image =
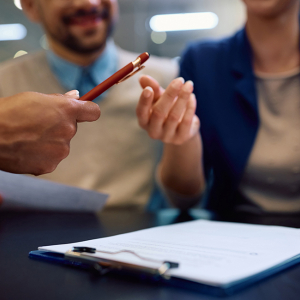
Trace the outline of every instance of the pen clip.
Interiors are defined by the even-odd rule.
[[[129,74],[117,82],[116,84],[119,84],[125,81],[130,78],[134,75],[146,67],[144,66],[138,66],[136,70],[134,70]]]

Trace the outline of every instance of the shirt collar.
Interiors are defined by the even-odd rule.
[[[92,80],[95,86],[106,79],[112,75],[117,71],[118,65],[118,58],[116,46],[112,40],[107,42],[107,43],[105,48],[103,52],[95,62],[89,66],[83,67],[70,62],[56,55],[53,51],[49,50],[46,53],[48,62],[52,71],[63,87],[67,90],[71,90],[76,89],[77,84],[79,81],[83,72],[89,71]]]

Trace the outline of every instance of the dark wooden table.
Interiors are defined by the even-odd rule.
[[[29,251],[34,250],[39,246],[74,242],[103,237],[151,227],[200,218],[207,216],[200,211],[193,211],[189,214],[181,214],[175,210],[164,210],[157,213],[135,213],[123,211],[106,212],[96,216],[92,214],[25,212],[0,212],[0,300],[20,300],[24,299],[37,300],[46,300],[51,299],[55,300],[112,299],[132,300],[137,299],[141,300],[154,299],[172,300],[181,299],[187,300],[200,299],[220,299],[216,297],[192,290],[152,283],[122,276],[109,276],[101,277],[85,270],[33,260],[28,258]],[[249,300],[270,299],[274,300],[281,299],[300,300],[300,264],[225,298]]]

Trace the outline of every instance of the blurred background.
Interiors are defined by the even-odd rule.
[[[181,52],[189,41],[203,39],[214,39],[227,36],[231,34],[243,26],[245,19],[245,10],[241,0],[119,0],[120,12],[120,20],[114,35],[115,41],[118,45],[127,50],[138,52],[148,52],[159,56],[176,57],[180,56]],[[0,0],[0,62],[20,55],[47,47],[47,44],[41,28],[37,25],[28,21],[23,14],[18,0]],[[197,13],[211,13],[202,15],[204,22],[196,29],[180,28],[176,28],[176,19],[174,22],[162,20],[162,24],[159,23],[159,19],[150,19],[157,15],[168,14]],[[7,24],[20,24],[16,27],[2,27]],[[169,28],[165,28],[160,26],[167,23]],[[188,20],[192,20],[192,16],[188,15]]]

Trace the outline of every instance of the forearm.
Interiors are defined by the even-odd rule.
[[[183,78],[178,78],[172,81],[165,91],[162,90],[157,82],[149,77],[143,77],[140,81],[144,90],[141,95],[137,108],[137,114],[140,126],[147,131],[150,137],[161,140],[165,145],[162,159],[158,171],[158,180],[168,194],[179,195],[178,199],[182,198],[183,202],[196,203],[199,199],[205,185],[202,163],[202,145],[199,131],[200,125],[199,117],[195,114],[197,101],[193,92],[193,82],[189,81],[185,83]],[[184,201],[188,198],[194,198],[190,201]],[[173,202],[176,206],[181,207],[181,205],[177,205]],[[170,197],[174,200],[174,197]]]
[[[159,166],[159,176],[162,184],[167,188],[177,193],[188,196],[192,196],[201,194],[205,186],[205,182],[202,161],[202,144],[200,134],[197,134],[185,143],[181,145],[165,144],[163,156]]]

